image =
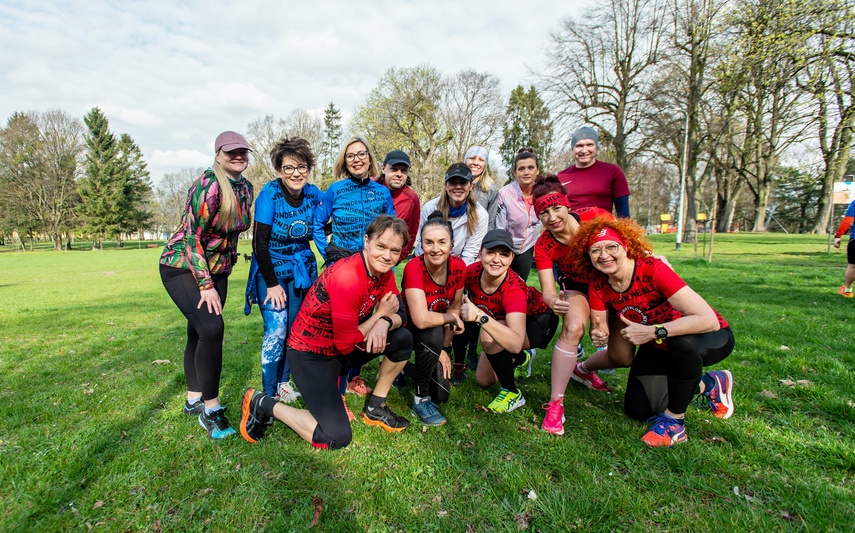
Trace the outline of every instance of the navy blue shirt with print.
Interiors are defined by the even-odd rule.
[[[350,177],[333,183],[322,196],[320,205],[316,208],[314,222],[315,232],[322,231],[325,224],[331,221],[332,227],[331,244],[350,251],[361,251],[364,246],[364,239],[368,225],[379,215],[385,214],[396,216],[393,201],[391,195],[386,187],[370,179],[360,180]],[[326,242],[315,242],[322,256],[326,259]]]

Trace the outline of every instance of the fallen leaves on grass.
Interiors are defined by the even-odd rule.
[[[777,399],[778,395],[772,391],[764,390],[759,394],[762,396],[769,399]]]
[[[168,359],[158,359],[151,362],[152,365],[159,364],[170,364],[170,360]]]
[[[514,520],[518,530],[528,530],[529,528],[532,517],[531,513],[526,512],[521,514],[515,515]]]
[[[97,500],[93,506],[93,510],[101,507],[104,506],[104,502],[100,500]]]
[[[781,351],[789,351],[790,349],[789,347],[785,345],[781,345],[780,348]]]
[[[446,517],[448,514],[448,512],[444,510],[441,510],[437,512],[437,517],[442,518]]]
[[[726,439],[722,437],[716,436],[711,437],[713,438],[706,438],[705,437],[704,442],[713,443],[718,442],[723,443],[727,443]]]
[[[489,409],[481,405],[476,403],[474,406],[476,410],[479,410],[486,413],[487,412],[489,412]]]
[[[780,379],[779,381],[784,385],[789,387],[802,386],[807,386],[812,383],[808,380],[801,380],[793,381],[789,379]]]
[[[162,530],[162,524],[160,519],[159,519],[154,522],[152,529],[155,533],[160,533]]]
[[[314,527],[318,522],[323,509],[323,499],[319,496],[314,496],[312,500],[313,508],[313,518],[309,528]]]
[[[505,460],[508,461],[512,461],[515,455],[512,453],[505,456]]]

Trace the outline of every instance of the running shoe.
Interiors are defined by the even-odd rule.
[[[388,432],[402,432],[410,425],[408,420],[395,414],[385,403],[382,406],[373,408],[366,406],[363,412],[363,421],[368,425],[380,427]]]
[[[583,373],[578,370],[578,364],[574,369],[573,373],[571,377],[574,381],[578,382],[592,389],[603,392],[610,392],[609,387],[597,376],[596,372]]]
[[[687,441],[687,437],[685,427],[684,420],[675,419],[667,415],[663,413],[648,420],[653,424],[650,430],[642,437],[642,441],[649,446],[654,447],[671,447],[677,444]]]
[[[514,370],[514,375],[516,379],[526,378],[531,376],[531,370],[533,361],[536,355],[536,350],[532,348],[533,349],[524,350],[523,353],[525,353],[525,358]]]
[[[564,430],[563,424],[566,420],[564,414],[564,408],[562,399],[556,399],[542,406],[547,411],[542,424],[542,429],[548,433],[555,435],[564,435]]]
[[[716,383],[711,389],[704,391],[703,395],[707,400],[710,410],[714,416],[724,419],[730,418],[734,411],[734,406],[732,396],[732,392],[733,380],[731,372],[727,370],[708,371],[707,375]]]
[[[458,386],[462,384],[467,378],[467,369],[465,363],[453,363],[452,374],[452,383],[454,386]]]
[[[197,415],[201,414],[204,410],[204,403],[201,399],[196,402],[191,404],[189,401],[185,401],[185,404],[183,408],[183,414],[188,415]]]
[[[208,414],[203,410],[199,415],[198,419],[201,426],[205,428],[211,438],[216,439],[223,439],[237,432],[232,428],[228,419],[225,415],[225,406]]]
[[[278,384],[277,391],[275,397],[276,400],[286,404],[294,402],[301,397],[301,393],[297,391],[295,385],[289,381],[290,382],[283,382]]]
[[[241,435],[247,442],[254,443],[263,438],[266,428],[269,424],[266,423],[269,417],[263,414],[260,409],[260,403],[264,396],[262,392],[258,391],[253,388],[247,388],[243,395],[241,405],[241,419],[239,429]]]
[[[347,416],[349,422],[353,422],[356,418],[355,416],[349,408],[346,402],[345,394],[341,396],[341,397]]]
[[[839,287],[838,292],[839,294],[845,298],[853,298],[853,290],[849,288],[848,292],[847,289],[845,285]]]
[[[373,392],[373,388],[366,385],[360,376],[355,376],[349,380],[347,386],[346,391],[349,393],[353,393],[363,397],[369,395]]]
[[[487,406],[491,411],[498,412],[510,412],[520,407],[525,404],[525,399],[520,391],[516,392],[511,392],[506,389],[501,388],[499,393],[495,399]]]
[[[414,401],[414,403],[411,411],[413,415],[421,419],[423,424],[429,426],[437,426],[446,424],[447,420],[439,411],[437,406],[432,401],[430,397],[427,398],[419,402]]]

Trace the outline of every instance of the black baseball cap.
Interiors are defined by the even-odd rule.
[[[409,168],[411,165],[410,158],[404,151],[400,150],[393,150],[387,154],[383,162],[383,166],[384,165],[406,164]]]
[[[485,236],[482,242],[481,248],[488,249],[492,249],[501,246],[508,248],[512,253],[515,250],[512,236],[507,230],[501,229],[495,229],[488,232]]]
[[[453,163],[448,169],[445,175],[445,180],[446,182],[456,177],[464,179],[467,181],[471,182],[473,178],[471,171],[467,165],[463,163]]]

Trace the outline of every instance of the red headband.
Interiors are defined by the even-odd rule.
[[[619,244],[625,248],[625,244],[622,238],[618,232],[609,227],[604,227],[599,231],[593,235],[589,241],[588,248],[590,249],[595,243],[603,241],[613,241]]]
[[[566,194],[556,191],[539,197],[534,200],[534,205],[535,211],[538,215],[547,209],[556,206],[564,206],[570,209],[570,202],[566,195]]]

